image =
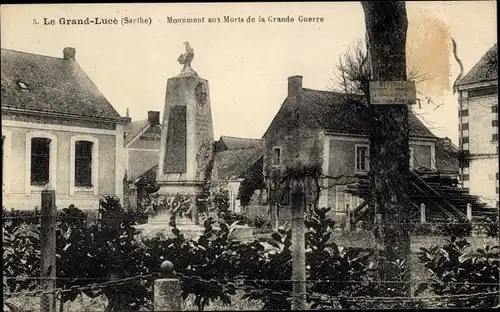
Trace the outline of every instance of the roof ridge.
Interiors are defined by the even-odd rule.
[[[5,50],[6,51],[19,53],[31,55],[42,57],[50,58],[60,60],[65,60],[64,58],[60,57],[51,56],[29,52],[22,51],[10,49],[5,48],[1,48],[1,50]]]
[[[346,93],[334,91],[322,90],[313,89],[309,88],[302,88],[302,90],[316,92],[329,93],[327,94],[337,95],[344,96],[342,95],[351,96],[363,96],[358,94],[352,93]]]
[[[221,139],[222,137],[231,138],[239,139],[254,140],[263,140],[258,138],[253,138],[237,137],[225,135],[221,135]]]

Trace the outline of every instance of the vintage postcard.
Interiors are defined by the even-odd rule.
[[[104,311],[108,312],[202,310],[486,308],[499,307],[499,182],[497,14],[495,1],[351,1],[307,3],[22,4],[1,6],[1,61],[3,296],[5,311]]]

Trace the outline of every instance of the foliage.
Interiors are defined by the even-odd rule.
[[[88,221],[79,209],[71,207],[64,211],[63,221],[59,225],[59,234],[57,238],[58,262],[58,276],[71,279],[64,279],[58,280],[58,287],[67,288],[77,285],[81,286],[101,281],[117,279],[151,273],[150,269],[144,265],[144,261],[149,256],[143,252],[141,244],[134,238],[139,232],[133,227],[135,223],[133,214],[125,212],[117,197],[106,197],[100,200],[100,212],[102,219],[92,224]],[[139,308],[151,303],[150,290],[152,284],[140,279],[124,285],[117,285],[97,290],[87,290],[82,292],[88,296],[94,298],[104,293],[108,300],[106,311],[121,311]],[[76,290],[64,294],[63,301],[75,300],[82,291]]]
[[[32,290],[39,286],[37,282],[31,279],[21,280],[14,280],[6,278],[17,278],[39,276],[41,263],[40,262],[40,226],[36,224],[29,224],[33,220],[19,223],[19,220],[3,220],[3,287],[10,292],[16,292],[22,290]]]
[[[464,218],[455,219],[449,218],[439,224],[438,229],[441,235],[446,236],[452,236],[461,237],[470,236],[472,232],[472,223]]]
[[[143,180],[139,180],[136,184],[137,189],[137,193],[138,209],[140,212],[144,212],[147,207],[151,204],[151,199],[152,201],[151,195],[157,192],[160,188],[158,184],[154,181]]]
[[[144,240],[150,254],[152,255],[149,267],[158,267],[163,260],[170,260],[174,265],[175,271],[184,275],[214,281],[209,283],[189,278],[182,279],[182,295],[185,300],[192,293],[195,297],[194,302],[198,309],[203,310],[211,301],[220,300],[229,305],[231,296],[236,294],[236,285],[232,281],[239,277],[246,271],[256,269],[254,259],[258,259],[257,253],[264,248],[256,243],[250,244],[244,244],[233,239],[232,233],[235,229],[234,224],[230,226],[225,223],[219,223],[219,230],[213,226],[215,222],[211,217],[204,221],[205,230],[198,240],[188,240],[177,228],[173,228],[173,237],[169,238],[157,237]]]
[[[253,166],[256,168],[252,168],[241,183],[239,188],[238,193],[237,199],[239,199],[242,205],[249,205],[252,196],[256,190],[261,190],[265,188],[265,185],[261,170],[262,168],[262,163],[263,162],[259,161],[260,166]]]
[[[436,219],[437,222],[417,223],[411,225],[411,232],[413,235],[422,236],[455,236],[459,237],[470,236],[472,232],[472,226],[473,224],[469,221],[463,218],[457,219],[449,218],[447,219]]]
[[[499,224],[498,220],[498,216],[499,215],[495,214],[494,215],[488,216],[482,220],[482,224],[478,226],[477,226],[479,233],[483,232],[489,237],[498,237]]]
[[[238,288],[245,288],[244,299],[261,301],[264,309],[290,309],[291,275],[291,229],[281,228],[270,237],[243,243],[235,239],[236,226],[227,222],[215,222],[211,217],[204,221],[204,233],[198,240],[188,239],[172,223],[172,233],[169,237],[140,238],[140,234],[135,228],[135,214],[124,211],[116,197],[106,197],[101,200],[100,221],[89,221],[85,213],[72,205],[59,214],[57,232],[57,276],[62,278],[57,281],[57,286],[64,289],[97,282],[149,274],[157,271],[164,260],[172,261],[176,272],[192,278],[181,278],[183,299],[192,294],[197,309],[202,310],[215,301],[230,303]],[[391,296],[400,295],[393,285],[400,282],[407,267],[403,260],[392,263],[398,273],[390,283],[378,282],[372,250],[339,247],[332,239],[334,223],[327,215],[328,209],[313,208],[306,214],[306,252],[308,293],[343,297],[330,302],[307,298],[313,307],[350,309],[395,307],[393,303],[388,304],[341,299],[356,296]],[[472,293],[482,291],[494,291],[498,284],[498,247],[487,247],[468,254],[464,251],[468,244],[465,240],[451,238],[444,247],[434,247],[428,250],[422,249],[419,258],[433,274],[433,278],[418,289],[417,294],[427,287],[438,295]],[[4,220],[4,276],[39,276],[39,247],[37,225],[17,224]],[[140,278],[127,284],[82,292],[91,297],[105,295],[108,300],[106,311],[138,310],[142,308],[151,308],[152,298],[152,282]],[[459,307],[486,307],[494,303],[492,298],[487,299],[450,300],[450,304]],[[183,197],[159,199],[158,206],[167,209],[181,209]],[[32,289],[35,285],[4,279],[4,286],[13,291]],[[76,289],[63,295],[63,301],[75,300],[82,291]],[[227,209],[224,193],[214,195],[215,202]],[[400,302],[396,307],[413,308],[418,306]],[[463,233],[452,224],[449,231]],[[463,284],[454,284],[449,282],[457,281]],[[472,283],[487,283],[479,285]]]
[[[431,273],[432,275],[428,282],[420,284],[417,290],[416,295],[427,289],[431,289],[436,295],[456,295],[477,293],[484,292],[499,292],[499,246],[486,246],[473,251],[466,251],[470,244],[465,238],[458,238],[453,236],[446,240],[445,246],[432,246],[430,249],[422,248],[418,255],[419,259]],[[447,306],[461,308],[490,308],[498,304],[498,294],[486,297],[453,298],[447,299]]]

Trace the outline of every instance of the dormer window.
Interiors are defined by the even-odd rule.
[[[28,89],[27,85],[23,82],[22,81],[18,81],[17,83],[20,88],[24,90],[28,90]]]

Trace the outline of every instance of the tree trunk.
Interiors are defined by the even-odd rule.
[[[408,227],[405,223],[409,222],[408,213],[410,205],[407,176],[409,169],[409,144],[408,107],[404,105],[379,105],[370,108],[373,114],[370,138],[370,179],[375,212],[375,225],[374,232],[377,244],[376,249],[381,257],[378,263],[380,280],[395,280],[400,278],[398,268],[393,262],[405,260],[407,269],[402,278],[402,283],[398,288],[402,295],[411,295],[409,262],[410,250],[410,237]],[[407,28],[408,24],[405,3],[401,1],[362,1],[364,12],[373,76],[374,81],[406,81],[406,54],[405,49]]]

